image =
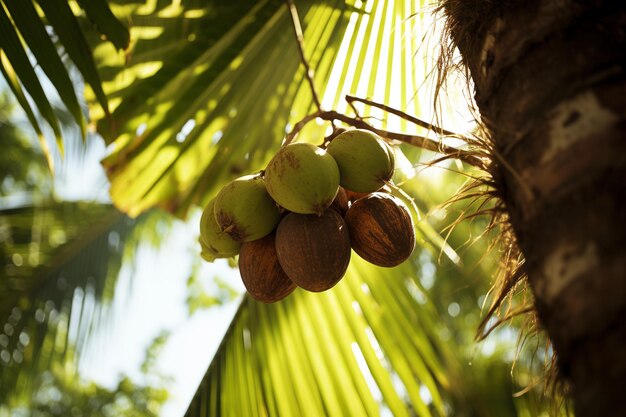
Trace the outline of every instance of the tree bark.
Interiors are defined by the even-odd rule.
[[[560,375],[570,382],[576,416],[626,416],[626,246],[623,242],[626,236],[626,5],[623,1],[528,0],[524,1],[449,0],[443,3],[453,40],[458,47],[474,83],[476,102],[494,145],[495,178],[519,244],[526,260],[525,266],[541,322],[548,333],[557,354]]]

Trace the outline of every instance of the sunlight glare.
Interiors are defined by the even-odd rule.
[[[432,395],[429,389],[426,385],[422,384],[421,383],[419,390],[419,394],[424,403],[428,405],[432,404],[433,399]]]
[[[365,332],[370,343],[375,352],[376,356],[380,361],[382,363],[386,366],[388,366],[388,364],[382,349],[378,342],[378,341],[371,328],[371,327],[367,326]]]
[[[164,27],[155,27],[138,26],[130,28],[130,33],[131,39],[137,39],[150,40],[155,39],[162,35],[164,31]]]
[[[141,136],[145,132],[147,128],[147,124],[145,123],[141,123],[137,128],[135,132],[136,136]]]
[[[380,402],[383,400],[382,394],[373,376],[370,371],[364,356],[359,346],[356,342],[352,342],[351,347],[352,351],[355,358],[358,366],[375,401]]]
[[[196,121],[193,119],[189,119],[182,127],[178,133],[176,135],[176,141],[179,143],[183,143],[188,135],[189,135],[196,125]]]
[[[184,13],[184,17],[188,19],[194,19],[203,17],[207,14],[207,10],[205,9],[189,9],[191,10],[186,10]]]

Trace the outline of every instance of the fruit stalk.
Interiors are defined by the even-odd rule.
[[[321,102],[313,81],[313,73],[304,53],[304,40],[301,26],[296,7],[292,0],[286,0],[285,2],[291,17],[292,25],[296,39],[301,62],[305,69],[305,75],[310,87],[314,102],[318,110],[321,111]]]
[[[282,146],[285,146],[293,142],[300,130],[308,123],[317,118],[331,122],[340,121],[353,127],[368,130],[388,139],[395,140],[414,146],[442,154],[450,158],[454,158],[462,161],[472,166],[485,169],[485,160],[475,152],[460,149],[440,143],[441,142],[422,136],[389,131],[373,127],[362,119],[357,117],[352,117],[336,111],[323,111],[319,110],[302,118],[286,136]]]

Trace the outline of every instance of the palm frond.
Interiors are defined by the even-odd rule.
[[[102,72],[105,92],[112,98],[112,119],[92,111],[92,116],[99,120],[98,129],[113,150],[103,162],[111,183],[111,195],[115,205],[133,217],[156,204],[183,217],[192,205],[204,205],[219,186],[232,177],[261,169],[277,150],[288,129],[312,110],[312,94],[306,81],[291,27],[290,16],[281,0],[258,1],[239,0],[232,2],[190,2],[163,10],[157,4],[125,6],[125,17],[133,22],[133,43],[126,58],[112,53],[111,45],[97,45],[94,51]],[[420,106],[413,96],[426,68],[413,62],[421,43],[418,37],[422,23],[417,4],[405,0],[348,4],[338,0],[296,2],[304,26],[305,52],[315,72],[314,81],[323,98],[323,106],[346,110],[343,96],[348,93],[378,98],[400,108],[418,111]],[[300,134],[302,140],[320,143],[329,126],[311,123]],[[411,130],[395,116],[389,116],[380,126],[399,124]],[[376,110],[364,109],[362,116],[379,116]]]
[[[53,159],[44,135],[34,112],[24,92],[13,67],[9,63],[4,51],[0,47],[0,71],[5,79],[10,89],[25,112],[28,120],[35,131],[36,134],[47,163],[50,170],[54,170],[54,166]]]
[[[3,387],[14,387],[2,390],[0,404],[9,398],[26,398],[38,373],[56,363],[74,370],[76,362],[67,358],[78,359],[97,321],[101,319],[102,307],[121,266],[123,254],[131,232],[141,220],[130,220],[111,206],[91,203],[51,202],[42,206],[31,206],[6,209],[0,212],[1,253],[4,266],[0,273],[0,318],[4,331],[0,338],[2,354],[0,379]]]
[[[97,70],[92,56],[92,52],[85,37],[84,29],[82,29],[79,21],[73,13],[69,3],[64,0],[38,0],[39,5],[45,14],[46,20],[52,27],[62,45],[64,50],[79,70],[87,83],[93,89],[97,101],[107,116],[108,114],[108,101],[102,89],[100,76]],[[118,35],[113,35],[114,38],[129,36],[128,30],[125,29],[125,33]],[[103,3],[106,7],[106,1],[91,1],[87,4],[99,4]],[[122,29],[114,29],[115,33]],[[122,25],[118,21],[117,25]],[[108,33],[104,31],[100,33]]]
[[[451,351],[439,338],[436,313],[428,302],[410,263],[381,273],[360,259],[353,259],[347,275],[334,289],[316,295],[298,290],[291,296],[276,304],[266,305],[245,297],[187,412],[188,417],[201,417],[221,415],[254,416],[348,415],[373,416],[388,414],[396,416],[425,415],[445,415],[442,393],[450,384],[449,377],[442,369],[455,369]]]
[[[130,38],[130,33],[124,24],[118,20],[111,10],[106,0],[77,0],[80,5],[84,10],[87,16],[95,25],[100,33],[119,50],[125,49],[129,46]],[[42,3],[46,2],[57,3],[57,0],[37,0]]]
[[[46,162],[40,153],[32,145],[32,140],[18,126],[12,118],[13,110],[15,106],[8,92],[0,92],[0,134],[3,144],[3,150],[0,154],[0,198],[7,198],[17,190],[27,192],[40,187],[45,188],[47,175],[46,170]],[[4,203],[0,199],[0,207]]]
[[[79,127],[84,140],[86,136],[86,121],[75,88],[51,34],[52,31],[56,32],[56,37],[70,59],[74,62],[86,81],[96,93],[98,103],[108,115],[107,99],[102,90],[99,77],[84,35],[67,1],[51,0],[38,0],[39,10],[32,0],[1,0],[0,5],[0,69],[40,138],[43,152],[52,170],[52,158],[40,126],[30,102],[22,91],[22,85],[33,103],[54,133],[59,151],[63,155],[63,140],[60,125],[46,92],[47,84],[43,81],[35,69],[40,68],[46,76]],[[128,46],[128,31],[112,14],[105,0],[86,1],[86,11],[89,17],[96,15],[95,22],[100,31],[118,47]]]
[[[62,150],[62,144],[60,128],[49,101],[30,61],[26,51],[23,46],[17,31],[3,5],[0,8],[0,48],[7,57],[3,66],[11,66],[11,69],[17,74],[21,82],[34,101],[37,107],[42,115],[52,128],[61,152]]]
[[[39,16],[32,1],[23,1],[5,0],[4,3],[11,16],[13,23],[41,68],[55,87],[61,99],[78,125],[84,137],[86,133],[86,124],[73,86],[68,73],[44,25],[40,24],[35,25],[31,23],[40,21]]]

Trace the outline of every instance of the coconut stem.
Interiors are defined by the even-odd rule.
[[[305,77],[308,82],[314,102],[317,108],[316,112],[306,116],[296,124],[291,132],[285,138],[283,146],[290,144],[295,138],[300,130],[309,122],[318,117],[331,123],[334,131],[338,130],[334,123],[338,120],[351,126],[372,131],[386,138],[400,141],[415,146],[442,154],[451,158],[455,158],[474,166],[485,169],[485,162],[473,153],[452,147],[422,136],[393,132],[375,128],[363,120],[358,114],[353,102],[360,102],[370,106],[379,108],[389,113],[393,114],[422,127],[432,130],[438,134],[459,137],[459,135],[452,132],[426,122],[383,104],[366,99],[348,95],[344,97],[357,116],[353,117],[334,111],[322,111],[321,102],[314,83],[312,70],[304,52],[304,39],[300,20],[293,0],[285,0],[285,4],[289,12],[301,62],[305,69]]]
[[[290,14],[293,28],[297,43],[298,50],[301,62],[305,69],[305,76],[310,86],[312,96],[318,111],[321,111],[321,102],[314,84],[313,76],[313,72],[310,67],[309,63],[304,53],[304,41],[302,29],[300,21],[295,4],[294,4],[293,0],[285,0],[286,6]]]
[[[346,95],[345,99],[355,112],[358,115],[354,102],[360,102],[369,106],[378,108],[402,118],[403,119],[411,122],[419,126],[435,132],[442,135],[453,136],[459,136],[459,134],[447,130],[417,118],[399,110],[371,100],[350,95]]]
[[[309,122],[317,118],[328,121],[334,121],[338,120],[346,124],[354,127],[368,130],[388,139],[397,140],[418,147],[445,155],[451,158],[458,159],[478,168],[485,169],[485,162],[474,153],[449,146],[423,136],[394,132],[376,128],[372,126],[362,119],[358,117],[352,117],[336,111],[323,111],[319,110],[306,116],[296,123],[292,131],[287,134],[283,143],[284,147],[293,141],[301,129]]]

